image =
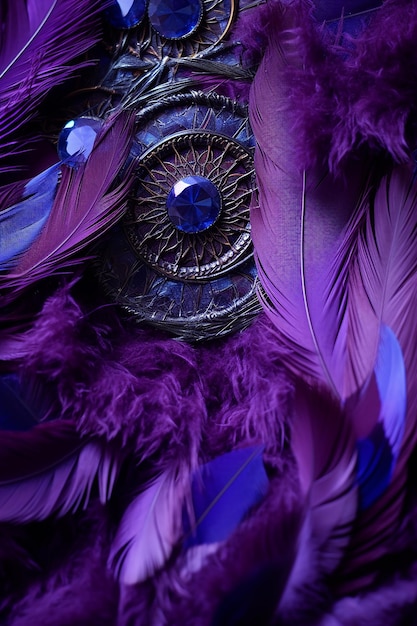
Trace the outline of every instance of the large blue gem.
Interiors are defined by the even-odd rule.
[[[159,34],[168,39],[180,39],[189,35],[197,28],[201,20],[203,11],[203,6],[201,0],[149,0],[148,13],[151,24]]]
[[[142,20],[145,14],[146,4],[146,0],[113,0],[112,5],[105,11],[105,15],[108,22],[116,28],[125,29],[129,29],[138,25]]]
[[[69,121],[63,128],[59,136],[57,148],[60,159],[65,160],[68,165],[73,166],[85,162],[92,151],[96,137],[102,126],[102,121],[95,118],[81,117],[74,120]]]
[[[171,221],[178,230],[188,233],[197,233],[205,230],[212,226],[219,216],[221,209],[221,196],[216,186],[209,179],[196,175],[192,175],[184,178],[175,183],[168,195],[166,203],[168,215]]]

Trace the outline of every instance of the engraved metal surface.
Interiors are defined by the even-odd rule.
[[[249,220],[249,202],[253,187],[253,162],[250,153],[233,139],[212,133],[196,131],[182,133],[169,137],[148,152],[142,157],[137,177],[136,196],[123,223],[127,237],[138,255],[156,269],[174,279],[199,280],[221,275],[231,267],[244,260],[251,254],[251,246]],[[222,210],[220,219],[207,231],[193,234],[181,232],[174,227],[167,214],[166,199],[171,188],[178,180],[193,174],[204,176],[216,185],[222,196]]]
[[[161,62],[165,57],[176,58],[183,58],[192,57],[203,51],[207,51],[220,43],[228,33],[234,21],[238,7],[237,0],[203,0],[203,15],[196,29],[186,37],[175,40],[161,36],[151,25],[150,20],[146,17],[138,27],[128,31],[121,31],[115,47],[119,50],[125,49],[133,56],[149,63]]]
[[[227,98],[198,93],[171,97],[138,113],[138,127],[129,165],[136,168],[137,179],[127,214],[102,245],[96,267],[100,282],[109,297],[138,319],[170,332],[183,339],[194,341],[221,336],[247,326],[260,309],[256,294],[257,280],[250,238],[249,207],[254,187],[252,158],[254,141],[243,109]],[[196,233],[182,233],[172,225],[167,214],[166,198],[174,183],[188,175],[201,175],[215,184],[222,197],[222,214],[208,230]]]

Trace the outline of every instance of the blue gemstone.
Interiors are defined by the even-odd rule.
[[[81,117],[70,121],[64,126],[59,136],[57,149],[60,160],[65,160],[68,165],[73,166],[85,162],[92,151],[96,137],[102,126],[102,120],[88,117]]]
[[[149,0],[148,13],[151,24],[159,34],[168,39],[180,39],[189,35],[197,28],[201,20],[203,12],[203,6],[201,0]]]
[[[105,16],[108,22],[114,27],[122,29],[129,29],[138,25],[142,20],[145,14],[146,4],[146,0],[113,0],[112,4],[105,12]]]
[[[166,203],[168,216],[175,227],[179,230],[188,233],[197,233],[205,230],[214,224],[219,216],[221,209],[221,196],[216,186],[209,179],[196,175],[194,176],[188,176],[175,183],[168,195]]]

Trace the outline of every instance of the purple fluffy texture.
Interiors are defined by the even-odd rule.
[[[106,547],[108,539],[107,522],[102,507],[91,507],[89,513],[89,517],[77,521],[73,519],[60,527],[56,524],[50,527],[47,540],[45,535],[40,543],[48,542],[40,559],[40,573],[37,578],[28,579],[22,589],[23,593],[21,598],[15,597],[6,613],[6,602],[0,607],[8,617],[0,623],[10,626],[89,626],[113,626],[118,604],[118,587],[106,569]],[[71,538],[71,549],[63,543],[64,536],[68,542]]]
[[[357,597],[347,597],[335,604],[331,613],[326,616],[319,622],[318,626],[406,626],[414,624],[417,613],[417,568],[415,564],[409,571],[407,576],[393,580],[376,590]]]
[[[117,437],[123,444],[133,448],[143,460],[163,451],[163,464],[180,457],[195,467],[201,442],[203,457],[221,453],[243,442],[255,441],[264,443],[274,450],[281,447],[291,385],[285,375],[282,360],[285,356],[276,340],[276,334],[264,318],[260,318],[250,329],[223,342],[214,342],[208,347],[197,349],[183,343],[134,326],[123,329],[115,316],[108,315],[105,322],[92,321],[94,314],[86,314],[66,286],[49,299],[26,341],[27,356],[22,363],[22,377],[32,385],[42,384],[52,397],[50,414],[75,420],[82,434],[103,436],[110,440]]]
[[[133,625],[138,626],[144,623],[142,610],[146,605],[147,623],[168,626],[210,626],[216,606],[241,583],[255,571],[272,564],[279,564],[282,576],[275,587],[277,604],[295,555],[297,532],[300,526],[302,514],[293,463],[281,458],[280,465],[285,477],[272,480],[269,495],[260,506],[237,530],[229,540],[212,553],[204,554],[206,546],[202,546],[201,568],[196,570],[189,553],[183,554],[171,567],[166,569],[149,584],[126,590],[120,609],[119,626]],[[276,516],[278,510],[284,514]]]
[[[242,13],[234,29],[234,39],[242,43],[241,59],[244,66],[251,67],[256,65],[260,62],[268,44],[268,38],[276,29],[281,30],[281,11],[278,6],[276,1],[265,3],[254,10],[248,10]]]
[[[347,35],[332,35],[323,27],[315,24],[311,16],[312,5],[304,0],[297,0],[287,3],[272,2],[247,29],[242,31],[241,37],[250,58],[260,45],[265,46],[264,38],[278,38],[291,35],[295,38],[299,59],[288,67],[290,83],[288,92],[289,106],[294,135],[297,139],[296,158],[301,170],[319,163],[327,163],[332,171],[338,171],[347,157],[365,147],[375,154],[386,153],[397,162],[403,162],[410,158],[415,139],[409,125],[411,114],[415,113],[417,97],[417,50],[415,43],[417,36],[417,4],[408,0],[389,0],[371,19],[355,40]]]
[[[46,521],[34,528],[3,534],[0,544],[4,577],[13,561],[13,580],[0,595],[0,617],[7,616],[6,626],[63,626],[92,624],[126,626],[160,625],[211,626],[215,610],[243,585],[242,597],[246,597],[246,582],[251,582],[253,574],[272,567],[272,572],[281,572],[272,581],[275,624],[281,624],[278,605],[298,548],[298,533],[304,518],[304,503],[301,499],[295,463],[286,449],[286,425],[291,408],[292,386],[283,368],[286,355],[268,321],[262,315],[251,327],[233,337],[195,348],[120,321],[106,309],[90,310],[75,297],[77,285],[61,288],[48,300],[25,345],[28,352],[21,365],[22,379],[45,387],[55,416],[73,417],[82,432],[120,440],[142,460],[151,456],[153,469],[180,460],[190,465],[215,456],[244,442],[263,441],[266,445],[265,463],[272,480],[269,495],[224,544],[212,547],[202,546],[185,553],[174,552],[162,571],[143,583],[119,588],[106,567],[111,536],[116,532],[117,522],[105,519],[107,513],[93,503],[85,515],[61,521]],[[384,603],[378,602],[378,587],[353,598],[342,598],[331,607],[328,588],[320,577],[309,580],[309,610],[326,621],[320,626],[353,626],[360,606],[367,606],[369,624],[395,625],[393,614],[406,615],[415,600],[415,583],[406,567],[384,586]],[[120,511],[131,498],[131,484],[122,480],[116,485],[115,508]],[[402,535],[404,542],[395,549],[402,554],[416,542],[412,517],[410,521],[411,531]],[[55,548],[40,556],[35,537],[41,530]],[[62,525],[67,524],[73,536],[63,540]],[[267,626],[262,619],[256,626]]]

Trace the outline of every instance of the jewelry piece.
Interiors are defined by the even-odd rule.
[[[260,310],[256,295],[256,274],[250,237],[249,206],[254,187],[252,154],[254,143],[244,108],[225,97],[195,93],[170,97],[142,112],[138,117],[138,128],[131,155],[136,167],[136,182],[125,218],[112,232],[100,251],[100,261],[95,264],[99,279],[109,297],[140,319],[169,331],[184,339],[197,340],[219,336],[247,325]]]

